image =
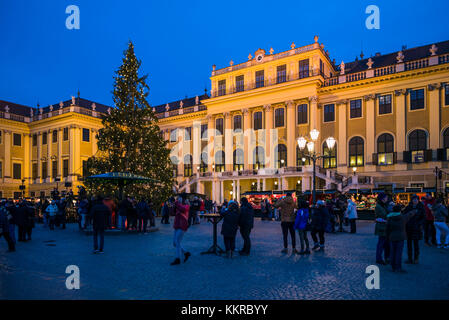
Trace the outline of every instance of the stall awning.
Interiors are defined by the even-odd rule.
[[[436,192],[436,189],[434,188],[422,188],[422,192],[428,193],[432,193]]]

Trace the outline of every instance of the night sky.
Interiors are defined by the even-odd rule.
[[[112,88],[114,72],[121,63],[121,58],[129,40],[134,41],[136,54],[142,61],[142,72],[149,75],[150,94],[149,103],[155,105],[204,93],[205,88],[210,89],[210,78],[213,63],[219,68],[228,66],[231,59],[237,64],[246,61],[249,53],[253,54],[259,47],[268,51],[271,46],[276,53],[290,49],[290,44],[294,41],[297,47],[313,43],[314,34],[319,35],[319,40],[337,63],[353,61],[363,48],[365,56],[399,51],[404,44],[409,48],[441,41],[449,40],[449,0],[424,1],[405,0],[335,1],[213,1],[153,1],[43,0],[0,0],[0,99],[31,106],[55,104],[62,100],[67,100],[80,89],[81,97],[105,104],[112,104]],[[370,3],[380,7],[380,30],[369,30],[364,26],[367,15],[364,10]],[[80,7],[80,30],[68,30],[64,24],[68,16],[65,12],[66,7],[73,4]]]

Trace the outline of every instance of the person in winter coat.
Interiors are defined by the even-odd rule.
[[[396,205],[392,208],[392,212],[387,215],[387,221],[386,232],[387,238],[390,243],[391,247],[390,254],[390,259],[392,267],[393,272],[405,273],[406,271],[402,269],[402,256],[404,241],[407,237],[406,230],[406,225],[409,220],[417,213],[417,210],[409,210],[407,213],[401,214],[401,205]]]
[[[240,217],[240,210],[238,204],[232,200],[228,203],[227,207],[222,209],[220,213],[223,217],[223,221],[222,225],[221,234],[223,235],[227,258],[232,258],[235,248],[235,239],[238,228]]]
[[[425,243],[427,246],[436,245],[436,231],[434,223],[434,217],[432,213],[432,208],[435,203],[435,200],[430,193],[427,193],[425,198],[422,200],[424,206],[425,212],[425,219],[423,227],[424,227],[424,237]]]
[[[103,199],[101,197],[97,197],[97,200],[92,207],[89,213],[92,219],[93,233],[94,249],[93,254],[100,253],[100,254],[104,253],[103,248],[104,250],[104,233],[106,226],[106,220],[110,212],[109,208],[103,203]],[[100,242],[98,245],[98,237],[100,237]]]
[[[327,209],[323,200],[318,200],[315,208],[312,208],[311,227],[312,228],[311,235],[314,242],[314,246],[311,250],[324,251],[325,238],[324,236],[326,227],[329,222],[329,214]],[[318,243],[317,233],[319,237],[319,241]]]
[[[422,238],[422,230],[425,219],[425,212],[424,205],[419,201],[419,197],[417,195],[413,195],[411,201],[408,205],[404,210],[404,213],[407,213],[411,211],[416,211],[414,216],[408,221],[406,226],[407,238],[407,246],[408,260],[405,262],[408,264],[417,264],[419,257],[419,242]]]
[[[386,229],[387,217],[388,213],[387,206],[388,196],[384,193],[379,193],[377,197],[377,203],[375,209],[375,222],[376,220],[375,229],[375,235],[378,236],[378,240],[376,248],[376,263],[381,265],[385,265],[389,263],[390,255],[390,244],[386,236]],[[382,254],[384,254],[385,259],[382,258]]]
[[[8,200],[5,204],[4,208],[5,207],[9,214],[9,235],[12,240],[14,244],[16,243],[15,230],[16,223],[15,220],[17,209],[14,204],[11,200]]]
[[[200,210],[200,202],[197,196],[196,195],[190,205],[189,210],[189,226],[193,224],[197,224],[198,220],[197,222],[198,211]]]
[[[120,228],[123,231],[128,227],[127,222],[127,217],[131,215],[131,211],[133,210],[132,206],[131,199],[130,197],[127,197],[121,201],[119,205]],[[129,225],[129,220],[128,223]]]
[[[297,230],[300,240],[301,250],[299,253],[299,255],[310,254],[309,243],[307,235],[307,228],[309,217],[309,207],[307,201],[300,201],[298,204],[298,209],[294,226],[294,229]]]
[[[18,227],[18,242],[22,242],[26,241],[26,234],[28,222],[28,210],[26,204],[24,200],[20,200],[18,206],[16,210],[15,222]]]
[[[54,230],[54,228],[56,216],[59,210],[57,205],[56,204],[55,200],[52,200],[50,205],[46,208],[46,212],[48,213],[49,220],[49,224],[50,230]]]
[[[169,224],[170,222],[170,205],[173,205],[174,199],[170,198],[169,200],[165,202],[162,208],[162,215],[161,224]]]
[[[240,216],[239,221],[240,233],[244,241],[243,248],[239,251],[240,255],[246,255],[246,256],[250,254],[251,245],[250,234],[254,224],[254,210],[252,206],[248,201],[246,197],[241,198]]]
[[[15,250],[15,244],[10,235],[9,224],[9,220],[12,218],[8,210],[5,208],[3,202],[0,208],[0,238],[2,235],[5,239],[8,245],[8,252],[14,252]]]
[[[179,265],[181,262],[181,258],[184,257],[184,262],[186,262],[191,255],[190,253],[183,248],[181,243],[184,235],[187,230],[189,226],[188,222],[189,216],[189,207],[188,200],[182,198],[179,195],[175,203],[175,216],[173,228],[174,228],[174,237],[173,244],[176,249],[176,256],[175,260],[170,265]]]
[[[280,252],[284,253],[288,253],[288,233],[290,232],[291,239],[292,245],[292,254],[298,253],[296,249],[296,240],[295,235],[294,224],[296,216],[295,209],[295,203],[292,197],[292,193],[287,193],[285,198],[278,200],[274,205],[275,208],[279,208],[281,212],[281,226],[283,235],[284,249]]]
[[[87,227],[87,218],[89,211],[88,209],[89,203],[87,199],[88,198],[85,198],[81,200],[79,204],[78,213],[80,215],[79,224],[80,229],[86,229]]]
[[[146,233],[146,232],[148,221],[150,217],[151,211],[150,213],[150,208],[147,202],[142,198],[136,206],[137,213],[138,219],[138,230],[139,232]]]
[[[348,204],[347,207],[346,212],[345,214],[348,219],[350,223],[350,233],[356,233],[356,219],[358,218],[357,213],[357,207],[354,201],[349,197],[348,196],[347,203]]]
[[[440,197],[436,202],[432,208],[432,210],[434,217],[434,222],[436,230],[436,242],[438,248],[442,248],[449,249],[449,228],[445,221],[448,216],[448,210],[444,205],[443,201]],[[441,244],[441,236],[443,235],[445,239],[444,245]]]
[[[28,202],[26,202],[27,214],[26,234],[26,241],[31,241],[32,231],[35,226],[36,210],[32,203]]]

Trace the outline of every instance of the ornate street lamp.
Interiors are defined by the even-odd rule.
[[[319,131],[315,129],[310,131],[310,140],[308,141],[306,137],[302,137],[302,136],[297,139],[299,149],[303,151],[307,146],[308,154],[304,154],[303,161],[304,163],[305,157],[311,159],[313,164],[313,168],[312,199],[313,205],[315,205],[316,199],[316,161],[319,159],[324,157],[324,155],[319,154],[316,150],[315,144],[318,139],[319,135]],[[334,148],[336,141],[333,137],[329,137],[326,139],[326,143],[329,150],[331,150]]]

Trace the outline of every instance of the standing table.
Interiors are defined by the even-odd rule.
[[[213,243],[211,247],[206,251],[205,252],[201,252],[201,254],[214,254],[219,255],[226,252],[217,244],[217,227],[218,223],[222,220],[222,216],[219,214],[201,214],[200,216],[207,218],[207,221],[211,222],[213,226]]]

